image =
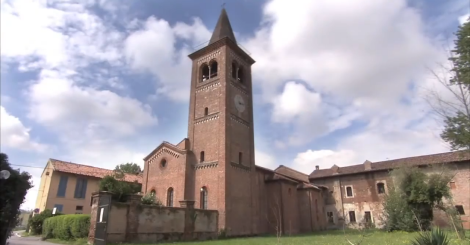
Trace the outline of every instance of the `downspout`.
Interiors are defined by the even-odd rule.
[[[343,195],[343,189],[341,180],[341,176],[339,179],[340,194],[341,196],[341,207],[343,215],[343,226],[345,222],[345,212],[344,208]]]
[[[145,190],[144,194],[147,194],[148,186],[148,182],[149,168],[150,166],[148,162],[147,165],[147,173],[146,177]],[[144,168],[145,170],[145,167]]]
[[[281,215],[280,219],[281,217],[281,222],[280,222],[282,225],[282,231],[281,229],[282,234],[285,234],[284,228],[285,230],[284,220],[283,203],[282,185],[280,182],[279,184],[281,196],[280,205],[281,203],[280,207]]]
[[[310,215],[310,221],[311,229],[313,232],[313,224],[312,209],[311,196],[311,192],[312,191],[308,190],[309,203]]]

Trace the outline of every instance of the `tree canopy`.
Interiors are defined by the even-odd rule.
[[[452,177],[450,173],[446,168],[436,169],[436,173],[428,174],[424,173],[421,169],[413,167],[402,167],[391,172],[391,176],[393,180],[393,185],[389,190],[384,202],[384,212],[386,229],[390,231],[397,230],[412,231],[416,231],[420,229],[426,230],[430,229],[433,218],[433,208],[440,207],[442,210],[445,206],[442,199],[448,199],[452,198],[448,184]]]
[[[138,164],[134,163],[124,163],[126,164],[121,164],[117,166],[116,165],[115,171],[119,171],[123,173],[137,175],[143,172],[142,171],[141,167]]]
[[[134,163],[128,163],[124,164],[117,165],[114,171],[113,175],[106,176],[100,181],[99,186],[100,191],[108,191],[113,193],[113,199],[117,201],[125,202],[129,194],[134,194],[140,192],[142,187],[141,184],[136,182],[132,183],[124,181],[125,174],[137,175],[141,173],[141,169],[140,166]]]
[[[447,107],[453,108],[454,112],[450,114],[446,114],[444,118],[445,127],[441,134],[441,138],[450,144],[453,150],[466,149],[470,149],[470,82],[470,22],[467,22],[460,26],[456,34],[455,47],[452,51],[452,55],[449,59],[452,67],[451,71],[451,77],[446,87],[455,89],[450,89],[456,98],[456,102],[446,102]]]
[[[5,244],[10,233],[9,231],[17,224],[18,216],[20,213],[20,207],[24,200],[28,190],[33,187],[30,174],[26,172],[22,172],[12,169],[9,162],[8,156],[4,153],[0,153],[0,170],[6,170],[10,172],[10,177],[7,179],[0,179],[0,244]]]

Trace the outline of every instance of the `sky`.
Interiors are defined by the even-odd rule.
[[[449,146],[439,138],[443,121],[434,113],[426,98],[431,90],[451,99],[432,73],[444,79],[448,74],[444,69],[457,27],[468,19],[469,5],[465,0],[444,1],[328,0],[268,0],[259,1],[225,0],[225,6],[238,42],[257,62],[253,65],[255,149],[255,164],[273,169],[282,164],[308,174],[316,167],[329,168],[335,164],[340,166],[449,151]],[[34,186],[28,193],[23,208],[34,209],[41,173],[49,158],[107,168],[113,168],[120,163],[135,162],[143,166],[143,158],[163,141],[177,143],[187,136],[187,125],[191,61],[187,55],[202,47],[209,40],[224,1],[220,0],[125,1],[121,0],[1,0],[1,152],[6,153],[14,167],[32,173]]]

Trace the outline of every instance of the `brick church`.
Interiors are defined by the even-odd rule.
[[[189,55],[192,62],[192,69],[188,126],[188,137],[175,145],[164,141],[144,159],[143,193],[153,193],[167,206],[179,206],[179,201],[194,201],[195,208],[217,210],[219,214],[218,227],[230,236],[253,235],[280,232],[287,234],[301,233],[341,227],[345,224],[352,225],[365,221],[380,224],[380,204],[390,182],[388,171],[402,164],[421,166],[437,163],[447,163],[455,168],[456,173],[455,182],[449,183],[454,194],[455,206],[466,222],[465,226],[470,229],[470,155],[453,152],[379,162],[366,161],[362,164],[345,167],[334,166],[329,169],[316,168],[309,176],[282,165],[272,170],[255,165],[255,155],[253,117],[253,92],[251,67],[256,61],[238,46],[225,9],[223,9],[208,45]]]

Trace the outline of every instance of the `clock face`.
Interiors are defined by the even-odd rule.
[[[245,102],[242,96],[238,94],[234,97],[234,101],[236,109],[240,112],[240,113],[244,111],[246,106]]]

